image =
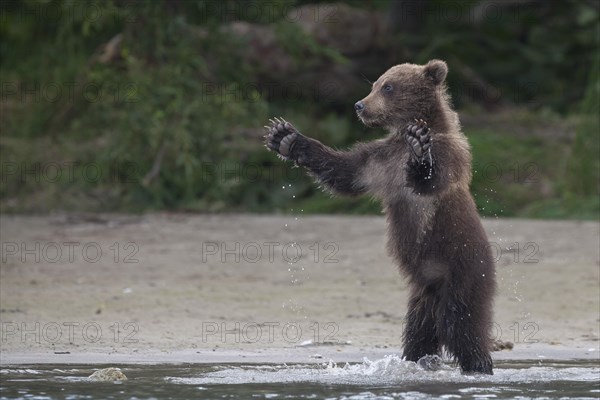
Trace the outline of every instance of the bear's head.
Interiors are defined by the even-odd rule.
[[[390,130],[403,126],[410,120],[417,118],[429,119],[434,116],[440,101],[445,101],[445,81],[448,70],[446,63],[440,60],[431,60],[426,65],[402,64],[392,67],[383,74],[373,85],[369,95],[355,104],[355,109],[359,118],[365,125],[383,127]]]

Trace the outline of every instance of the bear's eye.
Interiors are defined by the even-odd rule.
[[[392,87],[390,84],[385,84],[387,85],[384,85],[382,89],[384,92],[388,92],[388,93],[392,91],[393,88]]]

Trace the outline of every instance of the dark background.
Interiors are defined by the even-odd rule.
[[[373,140],[384,132],[361,126],[351,106],[370,91],[370,83],[389,67],[402,62],[424,63],[433,58],[445,59],[449,66],[448,84],[474,153],[472,189],[482,215],[551,218],[599,218],[599,97],[600,89],[599,20],[600,2],[593,0],[350,1],[337,3],[314,1],[159,1],[25,0],[0,3],[1,100],[0,105],[1,211],[10,213],[85,212],[136,212],[154,210],[213,212],[268,212],[379,213],[379,205],[367,199],[334,199],[319,190],[302,171],[282,162],[262,147],[263,126],[271,116],[284,116],[305,133],[340,149],[358,140]]]

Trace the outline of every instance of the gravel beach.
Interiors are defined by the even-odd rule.
[[[175,362],[216,363],[358,361],[401,352],[402,321],[406,310],[407,285],[385,252],[385,218],[371,217],[284,215],[278,216],[170,214],[100,215],[0,216],[2,255],[0,270],[0,361],[3,365],[49,363],[142,363]],[[494,352],[495,359],[539,359],[600,358],[600,231],[598,222],[550,221],[495,219],[483,221],[497,259],[498,292],[495,303],[495,323],[492,330],[496,339],[513,343],[514,349]]]

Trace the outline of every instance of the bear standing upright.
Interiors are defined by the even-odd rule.
[[[274,119],[267,127],[266,146],[281,156],[307,168],[321,185],[336,193],[348,195],[369,194],[382,202],[388,221],[388,251],[409,279],[410,295],[404,330],[404,358],[417,362],[422,356],[439,354],[443,346],[455,358],[464,373],[492,373],[489,330],[492,316],[492,302],[496,287],[494,261],[469,188],[471,177],[471,157],[469,145],[461,130],[457,114],[452,110],[444,81],[448,71],[446,62],[433,60],[424,65],[403,64],[392,67],[375,82],[369,95],[354,105],[358,116],[365,125],[383,127],[390,132],[384,139],[358,144],[348,151],[337,151],[301,134],[292,124],[282,119]]]

